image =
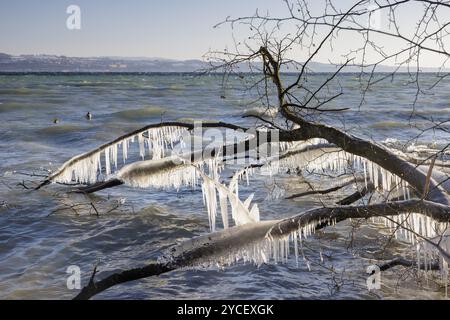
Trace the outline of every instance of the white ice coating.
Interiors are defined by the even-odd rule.
[[[215,224],[217,204],[217,197],[215,184],[212,179],[205,179],[206,175],[203,179],[202,190],[203,198],[203,202],[207,209],[209,221],[210,228],[213,233],[215,230]],[[221,209],[224,210],[224,209],[221,205]],[[222,216],[223,218],[223,213]],[[225,226],[225,221],[224,224]]]
[[[213,179],[205,174],[200,170],[196,170],[203,179],[202,190],[204,203],[207,209],[211,230],[215,232],[215,220],[217,209],[217,193],[219,196],[219,201],[222,219],[224,228],[228,228],[229,224],[228,219],[228,207],[227,198],[231,207],[231,216],[236,225],[242,225],[248,223],[259,221],[259,210],[257,204],[254,204],[249,211],[251,201],[253,197],[253,194],[243,203],[235,193],[231,189],[226,187],[217,180],[219,179]]]
[[[261,173],[264,175],[273,175],[278,174],[280,169],[293,169],[304,166],[305,160],[309,160],[309,156],[305,158],[305,154],[309,154],[308,148],[313,146],[317,147],[317,146],[325,144],[329,145],[327,141],[323,139],[314,138],[306,141],[290,142],[280,142],[279,145],[280,154],[278,154],[271,158],[266,159],[266,163],[261,169]]]
[[[136,166],[143,164],[143,162],[138,162],[119,170],[116,176],[127,185],[138,188],[147,188],[151,187],[165,190],[173,188],[178,190],[182,187],[187,186],[194,187],[198,185],[198,176],[194,167],[189,164],[183,164],[173,168],[158,170],[152,173],[138,174],[128,174],[130,170],[136,170]],[[167,161],[167,158],[163,159],[157,160],[152,160],[156,165],[160,162],[162,163]]]
[[[450,259],[450,229],[446,229],[444,232],[440,232],[440,234],[432,238],[430,242],[426,241],[421,241],[416,243],[416,253],[417,265],[424,267],[421,271],[427,276],[427,272],[431,270],[431,265],[436,262],[439,262],[439,267],[441,279],[440,279],[445,288],[445,297],[448,298],[449,269]]]
[[[133,187],[144,188],[152,187],[166,190],[172,188],[178,189],[183,186],[190,187],[194,187],[198,185],[198,181],[200,176],[199,172],[207,171],[210,176],[218,178],[220,173],[223,168],[223,164],[219,156],[213,156],[207,159],[200,159],[192,163],[190,160],[190,154],[177,154],[158,159],[153,159],[135,162],[123,167],[111,177],[120,179],[126,184]]]
[[[128,137],[109,145],[100,148],[95,152],[89,155],[88,153],[77,156],[64,163],[62,167],[55,173],[54,181],[58,182],[67,183],[73,181],[90,184],[97,182],[100,175],[103,174],[108,175],[115,172],[118,167],[118,155],[119,149],[121,149],[122,161],[125,165],[128,155],[130,144],[137,142],[140,156],[143,160],[147,155],[155,159],[160,159],[165,156],[165,151],[175,143],[180,141],[181,137],[189,132],[184,127],[172,126],[163,126],[165,127],[152,128]],[[142,134],[146,133],[147,137]]]
[[[255,168],[250,166],[245,168],[244,168],[235,172],[235,173],[230,181],[229,188],[230,192],[232,192],[236,194],[236,196],[239,196],[239,189],[238,187],[239,181],[244,179],[244,177],[248,186],[249,184],[249,177],[253,175],[255,172]]]
[[[230,246],[230,250],[225,254],[218,256],[209,257],[198,262],[202,265],[220,265],[218,266],[230,265],[241,261],[245,263],[252,263],[258,266],[272,261],[275,263],[287,263],[292,252],[291,247],[292,243],[296,264],[299,265],[300,256],[305,263],[308,269],[310,269],[309,263],[303,251],[303,241],[314,233],[316,225],[323,223],[327,223],[334,226],[335,221],[329,220],[320,220],[311,222],[290,233],[276,236],[268,236],[264,237],[260,240],[236,247]]]
[[[386,195],[390,194],[394,191],[405,199],[410,199],[409,184],[398,176],[383,168],[377,164],[365,158],[349,153],[337,148],[326,148],[302,152],[294,153],[291,155],[271,162],[262,169],[270,174],[276,174],[282,169],[295,169],[300,168],[312,173],[332,172],[338,175],[354,171],[358,171],[364,173],[365,184],[367,187],[368,182],[372,182],[378,191],[383,191]],[[322,139],[311,139],[289,151],[301,150],[310,145],[319,145],[327,142]]]

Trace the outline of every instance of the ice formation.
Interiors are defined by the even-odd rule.
[[[192,245],[200,249],[208,245],[212,248],[216,249],[208,250],[196,264],[205,266],[212,265],[220,265],[218,266],[230,265],[240,261],[260,265],[272,261],[276,263],[286,263],[292,252],[290,245],[294,243],[294,254],[298,265],[301,256],[308,268],[310,268],[308,260],[303,251],[303,241],[313,233],[317,224],[328,222],[330,224],[336,223],[333,221],[315,221],[304,225],[292,232],[284,234],[271,235],[270,230],[277,228],[277,224],[283,220],[276,220],[274,221],[264,221],[257,224],[253,223],[246,224],[238,228],[243,228],[240,234],[232,229],[227,229],[237,234],[227,234],[225,229],[219,233],[211,235],[211,238],[206,241],[200,238],[198,242],[194,239],[190,240],[187,245],[178,248],[179,251],[190,250]],[[214,240],[219,240],[218,244]]]
[[[129,165],[125,166],[116,173],[115,177],[122,181],[127,185],[139,188],[147,188],[151,187],[161,189],[175,188],[177,190],[183,186],[189,186],[194,187],[198,185],[198,176],[194,166],[188,163],[186,163],[180,158],[176,156],[172,156],[156,160],[148,160],[136,162]]]
[[[248,223],[259,221],[259,210],[257,204],[254,204],[250,210],[251,201],[253,197],[253,194],[243,203],[235,193],[231,189],[226,187],[217,180],[208,176],[200,170],[196,170],[203,179],[202,190],[204,203],[207,209],[211,228],[212,231],[215,231],[215,219],[217,208],[217,193],[219,196],[219,201],[222,219],[224,228],[228,228],[229,225],[228,220],[228,207],[227,198],[231,207],[231,216],[236,225],[242,225]]]
[[[216,219],[216,212],[219,204],[224,228],[229,228],[228,213],[228,202],[231,207],[231,216],[236,225],[259,221],[259,212],[257,204],[250,207],[253,194],[243,203],[233,191],[237,191],[237,182],[239,174],[233,178],[229,188],[226,187],[219,182],[219,174],[223,167],[219,157],[213,157],[209,159],[200,160],[193,164],[179,156],[174,155],[163,159],[139,161],[125,166],[116,173],[114,177],[122,181],[127,185],[134,187],[141,188],[178,189],[184,186],[196,187],[202,181],[201,186],[204,204],[207,210],[211,231],[215,231]]]
[[[149,128],[123,136],[110,143],[103,145],[95,150],[72,158],[66,162],[53,174],[48,178],[52,181],[67,183],[74,181],[91,184],[96,182],[101,174],[108,175],[116,171],[118,167],[118,157],[119,149],[121,149],[122,161],[124,164],[128,157],[128,152],[130,148],[130,144],[137,142],[139,150],[139,156],[143,159],[148,155],[156,160],[164,157],[166,151],[169,147],[173,147],[174,143],[179,142],[181,137],[188,133],[187,128],[176,126],[165,126],[159,127]]]
[[[330,152],[318,149],[314,152],[303,152],[281,159],[275,165],[269,163],[267,167],[275,173],[281,168],[293,168],[302,167],[312,172],[333,172],[337,174],[349,173],[349,170],[363,172],[366,187],[370,181],[388,198],[391,192],[395,191],[403,196],[403,199],[409,199],[410,195],[408,183],[372,161],[336,148]],[[396,239],[416,245],[418,266],[428,266],[425,271],[430,270],[430,264],[439,258],[443,283],[447,286],[449,273],[448,268],[450,253],[450,231],[448,224],[438,222],[426,215],[412,212],[377,218],[375,220],[385,224],[389,231],[394,234]],[[289,234],[275,237],[270,236],[234,249],[218,260],[220,264],[230,264],[240,260],[257,264],[267,263],[270,259],[276,262],[286,262],[290,252],[290,242],[293,242],[296,264],[301,256],[309,269],[310,265],[303,252],[302,240],[313,234],[317,225],[324,223],[335,225],[335,220],[319,220],[307,224]],[[246,169],[238,172],[233,178],[230,185],[237,195],[237,181],[247,174]],[[317,145],[327,143],[322,140],[317,139],[295,146],[303,151],[307,145]],[[436,243],[439,241],[439,249],[423,238],[430,239]],[[279,148],[292,152],[292,145],[287,145]]]
[[[238,187],[239,181],[244,179],[244,177],[247,184],[248,186],[249,184],[249,177],[253,175],[255,172],[255,168],[251,166],[249,166],[235,172],[235,173],[231,179],[229,184],[229,188],[231,192],[235,193],[237,197],[239,194],[239,189]]]
[[[308,141],[306,145],[300,145],[300,148],[290,150],[290,154],[286,157],[282,157],[278,160],[272,161],[263,169],[271,174],[276,174],[282,169],[295,169],[299,168],[307,171],[313,173],[331,172],[339,175],[356,171],[360,171],[364,174],[365,184],[367,188],[368,182],[372,182],[377,189],[384,192],[386,196],[395,191],[403,196],[403,199],[410,199],[409,184],[398,176],[383,168],[377,164],[365,158],[344,151],[335,147],[319,148],[305,152],[305,147],[324,144],[324,140],[318,139]]]
[[[320,146],[329,147],[331,146],[326,140],[314,138],[306,141],[288,142],[279,142],[279,148],[280,154],[277,154],[272,157],[265,159],[265,163],[260,172],[265,175],[274,175],[279,173],[281,169],[294,169],[298,167],[302,167],[311,157],[310,155],[314,153]]]
[[[143,130],[120,138],[93,151],[74,157],[68,161],[50,177],[50,180],[67,183],[73,181],[84,183],[95,183],[101,175],[112,175],[135,187],[179,188],[183,186],[197,186],[201,177],[203,197],[208,213],[211,230],[215,232],[216,212],[219,205],[224,229],[229,228],[228,211],[228,202],[231,208],[231,216],[237,227],[259,221],[259,210],[256,204],[251,207],[252,194],[243,202],[239,199],[238,181],[244,178],[248,181],[248,176],[253,173],[255,168],[249,167],[237,172],[231,180],[228,188],[219,182],[219,174],[223,164],[217,158],[203,159],[193,165],[177,156],[165,157],[165,151],[178,142],[182,142],[181,137],[188,132],[184,127],[168,126]],[[279,168],[303,168],[313,173],[327,171],[339,174],[346,173],[350,170],[356,170],[363,173],[366,187],[370,181],[387,196],[393,190],[402,195],[405,200],[410,198],[408,183],[370,160],[348,153],[337,148],[328,148],[296,153],[295,151],[307,151],[309,146],[316,146],[328,143],[320,139],[313,139],[305,142],[295,143],[279,143],[281,152],[287,151],[288,156],[272,160],[262,168],[272,173],[278,173]],[[390,232],[394,233],[396,238],[416,246],[418,263],[426,265],[439,258],[441,262],[442,277],[447,285],[450,244],[450,232],[447,224],[439,223],[426,216],[412,212],[376,219],[387,227]],[[260,265],[271,259],[276,262],[286,262],[290,252],[290,242],[294,243],[294,253],[297,264],[300,256],[304,259],[309,269],[309,264],[303,253],[302,241],[313,233],[317,225],[325,222],[333,226],[336,221],[313,221],[288,234],[277,236],[266,236],[261,239],[230,250],[227,255],[221,257],[221,264],[227,264],[242,260]],[[121,153],[123,164],[127,160],[129,147],[137,141],[141,161],[127,165],[118,170],[119,165],[118,154]],[[439,239],[440,250],[430,242],[424,241],[423,237],[430,239]],[[209,176],[203,173],[203,167],[207,167]],[[145,160],[148,155],[152,160]]]
[[[307,268],[311,271],[311,265],[303,250],[303,242],[314,233],[318,225],[336,225],[336,219],[318,219],[304,223],[300,223],[297,229],[284,233],[278,231],[283,220],[269,221],[263,221],[258,224],[252,223],[246,224],[238,228],[244,228],[240,234],[236,232],[230,236],[225,233],[212,234],[206,243],[196,243],[197,247],[209,246],[202,257],[195,261],[195,265],[209,266],[213,265],[224,266],[239,262],[250,263],[259,265],[271,262],[278,263],[286,263],[293,252],[298,267],[301,259]],[[395,221],[401,222],[408,221],[413,224],[407,228],[416,228],[410,235],[404,234],[411,242],[415,233],[431,238],[431,243],[426,241],[416,242],[417,256],[416,254],[417,263],[425,273],[431,269],[431,264],[440,258],[440,266],[442,282],[447,289],[449,271],[450,233],[448,229],[442,233],[447,228],[446,224],[438,223],[426,216],[410,213],[405,213],[395,217]],[[434,244],[439,243],[441,250],[437,249]],[[320,259],[323,264],[323,256],[320,251]]]

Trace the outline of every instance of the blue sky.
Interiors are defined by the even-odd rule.
[[[281,4],[280,0],[231,0],[227,1],[195,0],[186,1],[178,0],[129,0],[125,1],[113,0],[47,0],[33,1],[19,0],[9,1],[1,0],[0,5],[0,51],[12,54],[31,53],[65,54],[71,56],[136,56],[159,57],[180,59],[199,58],[211,47],[221,46],[230,42],[230,28],[213,29],[213,25],[230,15],[254,14],[256,8],[269,8],[275,12]],[[77,4],[81,9],[82,30],[67,30],[66,25],[67,14],[65,9],[72,4]]]
[[[281,0],[124,0],[0,0],[0,52],[12,54],[52,54],[72,56],[115,56],[138,57],[158,57],[174,59],[198,59],[210,49],[222,49],[233,44],[229,25],[214,30],[214,25],[229,16],[234,17],[252,15],[258,7],[261,13],[269,10],[272,16],[287,15],[287,9]],[[317,57],[316,61],[327,62],[330,55],[335,56],[355,45],[353,37],[342,37],[332,50],[323,49],[323,56]],[[73,3],[81,8],[81,30],[69,30],[65,27],[68,16],[66,8]],[[417,7],[402,11],[403,18],[402,27],[407,28],[414,25],[414,19],[410,19],[416,11],[420,12]],[[337,0],[340,7],[348,10],[354,0]],[[246,38],[248,30],[234,30],[236,39]],[[433,66],[438,64],[434,58],[425,56],[424,65]],[[313,0],[309,1],[313,10],[318,10],[322,1]],[[305,52],[296,51],[294,59],[301,61],[305,59]],[[388,40],[382,44],[388,47],[396,47],[395,40]],[[383,17],[386,26],[388,17]]]

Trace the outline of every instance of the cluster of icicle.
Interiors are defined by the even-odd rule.
[[[293,251],[297,266],[300,266],[300,259],[302,259],[310,271],[311,268],[310,263],[304,253],[303,241],[315,233],[315,227],[319,224],[335,225],[336,221],[332,219],[323,220],[313,221],[305,225],[303,225],[293,232],[285,234],[281,236],[272,236],[269,234],[260,240],[238,247],[231,247],[227,254],[223,254],[216,256],[212,256],[200,261],[199,264],[203,266],[221,266],[231,265],[240,262],[254,264],[258,266],[271,262],[277,263],[287,263],[289,258],[292,254],[292,248],[291,244],[293,244]]]
[[[439,259],[442,278],[447,291],[448,277],[449,271],[448,266],[450,262],[429,243],[422,239],[441,239],[439,244],[444,251],[450,254],[450,236],[447,224],[438,222],[427,216],[416,213],[407,213],[393,216],[373,219],[384,223],[387,228],[394,234],[395,238],[416,245],[417,251],[417,262],[419,267],[425,265],[425,272],[430,264]],[[295,155],[279,161],[277,169],[282,168],[294,168],[301,167],[306,168],[312,172],[324,171],[333,172],[338,174],[347,173],[349,169],[363,171],[366,188],[370,181],[380,190],[388,193],[395,189],[405,200],[410,198],[408,183],[392,173],[369,160],[343,151],[334,151],[324,153],[306,162],[303,154],[300,161]],[[303,252],[302,240],[314,233],[316,226],[325,223],[332,226],[337,222],[333,220],[326,221],[313,221],[295,231],[281,237],[267,237],[263,239],[232,250],[226,256],[222,256],[203,262],[209,264],[229,265],[240,261],[249,262],[258,265],[268,262],[272,259],[275,263],[286,262],[290,253],[290,242],[294,243],[294,252],[297,265],[301,256],[310,270],[310,265]],[[237,181],[245,177],[248,183],[249,174],[253,173],[254,169],[250,167],[237,172],[230,183],[230,187],[236,195],[238,194]],[[306,142],[311,145],[317,145],[327,143],[319,138]],[[280,149],[288,150],[293,144],[280,146]],[[223,198],[219,195],[221,206],[223,206]],[[214,201],[213,206],[217,206]]]
[[[430,265],[439,260],[440,266],[440,272],[446,292],[446,297],[448,296],[447,289],[448,285],[449,267],[450,262],[448,256],[450,253],[450,231],[448,223],[440,223],[427,216],[420,214],[411,212],[394,216],[375,218],[374,221],[384,224],[390,234],[394,234],[396,239],[415,245],[416,251],[417,265],[419,269],[424,271],[425,277],[428,270],[432,270]],[[443,252],[440,251],[433,243],[438,245]],[[425,242],[424,238],[428,239]]]
[[[382,217],[372,219],[373,222],[383,223],[389,232],[394,235],[396,239],[410,243],[414,245],[422,241],[421,238],[431,239],[442,235],[448,227],[448,223],[440,223],[429,217],[418,213],[405,213],[394,216]]]
[[[231,216],[236,226],[248,223],[261,221],[257,204],[250,205],[253,198],[253,193],[243,202],[239,199],[237,192],[237,185],[238,175],[236,175],[232,178],[228,188],[219,182],[219,175],[209,177],[200,170],[197,171],[203,180],[202,186],[203,202],[207,209],[211,231],[215,231],[216,218],[217,208],[219,204],[224,229],[229,228],[228,209],[228,202],[231,207]]]
[[[268,262],[271,260],[276,263],[287,263],[288,259],[291,254],[291,249],[290,244],[293,243],[293,248],[296,264],[298,267],[300,258],[305,262],[308,269],[310,270],[310,264],[304,253],[303,246],[303,241],[315,233],[315,229],[317,225],[326,224],[332,226],[337,222],[333,219],[320,219],[316,221],[312,221],[307,224],[301,226],[296,230],[282,236],[273,237],[269,234],[262,241],[250,245],[244,250],[239,250],[231,259],[237,260],[241,259],[246,262],[251,262],[257,265]]]
[[[309,147],[316,147],[322,145],[330,145],[326,140],[317,138],[313,138],[305,141],[291,142],[280,142],[278,147],[279,147],[280,154],[266,160],[266,162],[261,169],[261,173],[265,175],[274,175],[279,174],[280,170],[289,169],[294,169],[305,166],[306,162],[304,156]]]
[[[398,176],[383,168],[377,164],[365,158],[338,149],[330,151],[318,149],[313,152],[308,152],[294,153],[290,156],[270,163],[264,169],[272,174],[278,173],[280,169],[293,169],[300,168],[312,173],[332,172],[338,175],[349,173],[353,171],[359,171],[363,173],[366,187],[371,181],[377,189],[386,193],[390,193],[395,190],[398,194],[402,194],[404,199],[410,199],[409,184]],[[319,139],[312,139],[304,142],[312,146],[325,144],[327,140]],[[305,147],[303,144],[301,148]]]
[[[314,234],[316,226],[326,224],[332,226],[336,224],[336,220],[332,219],[320,219],[317,221],[312,221],[292,232],[281,236],[270,236],[270,232],[265,238],[239,247],[231,247],[227,253],[215,256],[211,256],[198,262],[199,265],[206,266],[216,266],[221,267],[234,264],[239,262],[256,264],[258,266],[271,262],[278,263],[287,263],[290,256],[294,254],[297,267],[299,267],[301,259],[306,266],[308,270],[311,270],[310,260],[304,254],[303,241]],[[415,244],[416,250],[417,266],[423,271],[426,277],[427,271],[432,270],[431,265],[438,261],[440,262],[440,271],[441,279],[447,293],[450,260],[440,254],[436,247],[427,242],[416,239],[414,234],[401,228],[396,232]],[[394,221],[389,226],[396,229],[395,222],[410,221],[418,229],[414,231],[430,239],[436,238],[440,239],[439,245],[446,253],[450,252],[450,235],[448,231],[441,233],[446,228],[445,224],[437,223],[430,218],[422,215],[411,213],[413,214],[402,214],[397,217],[393,217]],[[320,256],[321,261],[323,264],[323,258],[321,253]],[[412,227],[408,225],[408,229]]]
[[[69,160],[54,174],[56,182],[68,183],[72,181],[91,184],[96,182],[101,174],[108,175],[117,170],[119,153],[122,155],[122,161],[124,165],[128,157],[128,151],[131,145],[137,142],[139,150],[139,156],[143,159],[148,155],[155,159],[160,159],[164,157],[165,153],[168,148],[173,148],[174,143],[178,142],[183,143],[182,137],[188,133],[186,128],[175,126],[165,126],[163,127],[151,128],[142,132],[139,132],[131,136],[128,136],[116,142],[99,148],[95,151],[77,156]]]
[[[420,242],[416,244],[416,257],[418,266],[423,266],[422,270],[425,277],[427,276],[427,271],[432,270],[431,266],[435,261],[439,261],[439,267],[440,271],[441,281],[445,288],[445,297],[448,298],[449,270],[450,259],[448,257],[444,257],[440,251],[432,244],[428,242]],[[450,253],[450,233],[447,229],[442,235],[437,237],[437,241],[433,241],[433,243],[439,242],[439,246],[447,253]]]
[[[189,187],[196,188],[201,180],[199,172],[207,171],[210,176],[217,177],[223,168],[223,162],[217,157],[213,157],[209,159],[199,160],[193,163],[179,156],[176,155],[156,160],[151,160],[136,162],[126,166],[119,170],[115,176],[129,186],[137,188],[153,188],[166,190],[174,188],[178,191],[182,187]]]
[[[153,188],[165,190],[174,189],[178,190],[182,187],[190,187],[195,188],[200,183],[196,169],[191,164],[181,164],[172,169],[163,170],[150,174],[134,175],[128,178],[125,171],[134,166],[126,167],[117,173],[117,177],[127,185],[136,188]],[[198,164],[198,166],[202,168],[203,163]]]
[[[137,142],[140,157],[144,160],[147,155],[153,160],[151,165],[172,160],[165,157],[165,151],[178,142],[183,143],[182,138],[188,131],[183,127],[167,126],[165,127],[148,129],[99,148],[92,152],[75,157],[66,162],[54,175],[54,181],[67,183],[73,181],[84,183],[95,183],[102,174],[109,175],[113,172],[126,183],[135,187],[179,188],[183,186],[196,186],[201,177],[203,198],[208,214],[211,230],[215,231],[217,209],[219,205],[224,228],[229,228],[228,211],[228,203],[231,208],[231,217],[237,226],[260,221],[259,210],[256,204],[251,205],[253,193],[243,203],[238,197],[238,181],[244,178],[248,179],[255,169],[249,167],[239,171],[233,177],[228,188],[219,182],[219,174],[224,164],[216,158],[202,160],[194,164],[184,163],[148,174],[143,169],[141,174],[127,175],[130,171],[139,172],[136,167],[147,164],[143,161],[126,166],[118,171],[118,155],[121,149],[123,163],[127,161],[130,144]],[[346,173],[349,169],[363,171],[366,185],[371,182],[379,189],[389,193],[393,188],[407,200],[409,196],[408,184],[400,178],[367,159],[343,151],[338,150],[329,152],[323,152],[312,158],[303,153],[295,154],[267,164],[262,168],[276,174],[280,168],[302,168],[314,172],[323,171],[334,172],[338,174]],[[302,240],[314,233],[316,226],[325,222],[333,226],[336,221],[313,221],[291,233],[280,237],[267,237],[239,248],[231,249],[228,255],[219,259],[221,265],[229,264],[241,260],[259,265],[272,259],[276,262],[286,262],[290,249],[290,241],[294,242],[294,251],[297,263],[300,255],[309,264],[303,253]],[[435,248],[417,238],[417,234],[430,239],[437,237],[445,231],[447,226],[436,222],[430,218],[416,213],[411,213],[379,219],[394,232],[396,237],[416,245],[418,249],[418,258],[428,262],[432,261],[432,256],[439,256]],[[280,152],[289,152],[296,148],[300,149],[316,145],[327,144],[323,139],[312,139],[302,143],[280,143]],[[443,273],[448,277],[448,262],[443,257],[441,261]],[[450,236],[439,244],[444,245],[450,253]],[[208,176],[203,171],[204,167],[208,168]]]

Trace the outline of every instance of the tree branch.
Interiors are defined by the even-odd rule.
[[[360,218],[383,217],[405,213],[414,212],[421,213],[441,222],[450,222],[450,207],[423,200],[410,200],[381,204],[377,204],[365,206],[345,206],[313,209],[292,217],[280,220],[264,221],[246,224],[193,238],[171,248],[158,264],[153,262],[141,268],[136,268],[113,274],[97,282],[91,282],[74,298],[79,299],[87,299],[115,285],[169,272],[176,269],[193,266],[199,262],[211,259],[217,259],[222,255],[229,255],[239,250],[243,247],[268,239],[282,238],[314,222],[316,230],[324,228],[329,224],[324,221],[332,220],[339,222],[351,218]]]

